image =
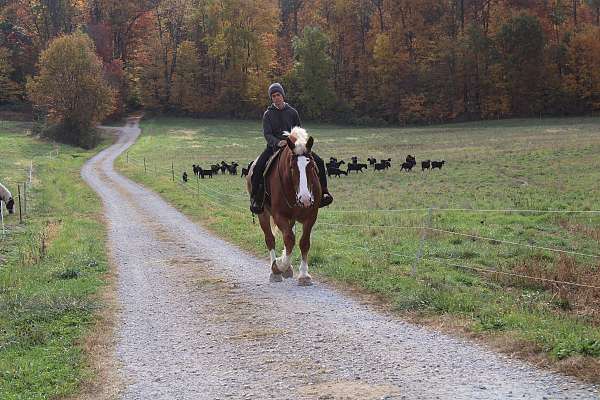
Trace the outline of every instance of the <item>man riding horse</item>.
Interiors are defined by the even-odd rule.
[[[286,137],[283,132],[291,132],[293,127],[301,126],[300,118],[297,111],[287,103],[284,100],[285,93],[280,83],[272,83],[268,89],[268,93],[272,103],[267,109],[263,116],[263,133],[267,143],[267,147],[259,157],[255,163],[252,177],[251,200],[250,211],[256,214],[261,214],[264,209],[265,185],[263,174],[269,159],[278,149],[287,145]],[[332,203],[333,199],[327,188],[327,182],[325,166],[323,160],[316,154],[312,151],[312,155],[317,165],[320,185],[322,190],[322,195],[319,207],[323,207]]]

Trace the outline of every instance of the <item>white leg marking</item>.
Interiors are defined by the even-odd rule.
[[[307,260],[303,259],[302,259],[300,264],[299,271],[299,278],[311,278],[309,274],[308,273],[308,265]]]
[[[274,249],[273,249],[269,251],[270,259],[270,266],[272,266],[274,261],[276,260],[276,253]]]
[[[284,246],[281,257],[276,259],[276,264],[278,268],[281,272],[283,272],[287,270],[291,267],[291,257],[288,256],[286,250],[285,246]]]

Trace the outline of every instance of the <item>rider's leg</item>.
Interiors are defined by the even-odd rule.
[[[322,196],[319,207],[329,206],[333,201],[333,197],[328,190],[326,170],[324,162],[317,154],[313,152],[312,154],[318,168],[319,178],[322,190]]]
[[[251,181],[252,185],[251,194],[251,201],[250,210],[257,215],[263,212],[264,192],[264,179],[263,175],[268,159],[274,153],[273,148],[267,147],[259,157],[254,166]]]

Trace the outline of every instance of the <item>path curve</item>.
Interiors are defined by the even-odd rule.
[[[121,399],[436,399],[501,399],[516,398],[539,399],[599,399],[597,387],[583,384],[559,374],[540,370],[520,361],[493,352],[475,344],[383,315],[317,281],[314,287],[298,287],[292,279],[279,284],[268,283],[267,259],[259,259],[216,237],[192,222],[154,193],[115,172],[112,165],[115,158],[132,144],[140,133],[136,119],[121,128],[118,142],[88,161],[81,175],[103,200],[109,235],[109,248],[118,273],[117,291],[121,307],[117,332],[117,358],[125,384]]]

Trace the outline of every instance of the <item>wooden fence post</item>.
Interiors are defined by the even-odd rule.
[[[431,226],[431,221],[432,209],[431,206],[428,210],[427,216],[426,223],[422,229],[422,232],[418,250],[417,251],[416,258],[411,272],[412,276],[415,276],[417,271],[417,266],[423,254],[423,249],[426,238],[427,231]]]
[[[24,222],[23,221],[22,216],[21,196],[20,184],[17,185],[18,191],[18,197],[19,209],[19,213],[20,223]]]

